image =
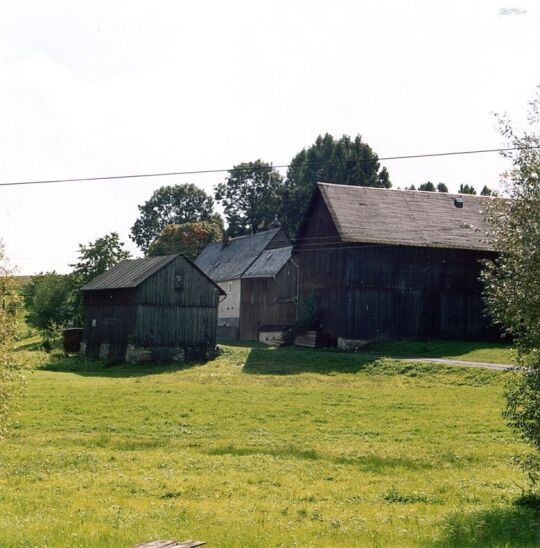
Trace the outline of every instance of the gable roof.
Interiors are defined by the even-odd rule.
[[[488,197],[421,191],[394,190],[323,183],[318,183],[318,188],[327,206],[342,242],[371,243],[411,246],[481,250],[494,250],[487,237],[489,229],[482,212],[493,198]],[[463,200],[463,207],[456,207],[454,201],[457,197]]]
[[[147,279],[163,267],[182,255],[180,254],[165,255],[148,257],[141,259],[128,259],[122,261],[105,272],[98,276],[82,287],[82,291],[99,290],[125,289],[134,288]],[[190,260],[185,257],[183,257],[206,277],[209,277]],[[214,280],[209,279],[223,295],[223,290],[212,281]]]
[[[281,228],[274,229],[250,235],[242,236],[230,239],[228,244],[224,245],[221,241],[208,244],[195,261],[195,264],[216,282],[241,278],[246,271],[257,259],[274,238],[281,230]]]
[[[290,258],[292,251],[292,246],[287,247],[277,248],[263,251],[255,261],[246,271],[242,276],[242,278],[267,278],[277,275]]]

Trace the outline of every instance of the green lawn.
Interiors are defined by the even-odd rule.
[[[366,348],[366,352],[373,352],[382,354],[388,357],[418,357],[441,358],[504,364],[514,364],[516,359],[515,351],[509,343],[483,343],[468,341],[449,341],[445,340],[421,341],[405,341],[384,341],[372,343]]]
[[[513,454],[525,451],[501,420],[503,384],[511,373],[446,366],[407,364],[389,359],[374,359],[368,355],[290,348],[270,349],[256,345],[226,346],[222,355],[210,364],[184,367],[108,366],[76,358],[52,359],[39,352],[20,352],[35,368],[27,373],[27,394],[8,438],[0,444],[0,546],[128,546],[155,538],[201,539],[213,546],[401,546],[418,545],[531,546],[540,544],[537,514],[530,508],[513,504],[523,480],[509,462]]]

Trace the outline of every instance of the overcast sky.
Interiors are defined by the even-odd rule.
[[[258,158],[281,165],[325,131],[337,136],[359,134],[381,156],[499,147],[504,144],[496,131],[493,112],[507,112],[516,120],[523,119],[526,107],[540,81],[539,40],[540,7],[536,1],[435,1],[333,0],[242,1],[0,0],[0,183],[26,180],[222,168]],[[137,250],[127,237],[141,205],[159,185],[191,181],[209,192],[224,174],[198,176],[0,188],[0,234],[10,258],[23,275],[53,269],[65,272],[76,257],[77,245],[117,230],[133,252]],[[394,187],[443,180],[453,191],[462,183],[496,187],[505,162],[495,154],[386,162]]]

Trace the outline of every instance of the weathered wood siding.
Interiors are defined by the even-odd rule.
[[[180,256],[149,278],[138,287],[135,295],[136,311],[136,329],[135,336],[144,347],[146,342],[159,346],[184,346],[215,345],[219,294],[216,287],[191,262]],[[183,288],[177,288],[177,276],[181,276]]]
[[[84,293],[83,297],[84,301],[83,340],[86,343],[88,354],[99,354],[99,346],[102,342],[111,344],[113,355],[122,354],[122,348],[127,345],[128,336],[134,332],[136,313],[136,307],[133,290],[125,289],[118,290],[90,291]]]
[[[137,288],[129,289],[88,291],[84,293],[84,331],[83,340],[87,345],[88,353],[97,354],[100,343],[110,343],[112,356],[124,357],[127,343],[131,340],[139,346],[214,346],[216,341],[216,330],[219,293],[215,285],[190,262],[183,257],[179,256],[141,283]],[[180,278],[182,287],[177,287],[177,283]]]
[[[242,279],[241,288],[240,319],[240,339],[249,340],[259,340],[258,330],[261,325],[268,324],[283,324],[292,323],[296,318],[297,268],[290,260],[281,270],[275,278],[260,278]]]
[[[323,199],[318,199],[312,205],[310,216],[299,238],[295,252],[295,260],[300,264],[300,297],[316,296],[321,308],[322,330],[334,338],[372,339],[386,337],[468,339],[493,339],[498,335],[484,316],[479,277],[481,259],[492,256],[490,253],[464,250],[381,245],[377,244],[346,244],[341,242]]]

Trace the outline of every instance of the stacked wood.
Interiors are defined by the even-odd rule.
[[[317,335],[317,331],[313,330],[314,331],[306,331],[297,335],[294,342],[294,345],[299,346],[305,347],[316,348],[317,346],[318,339]]]

